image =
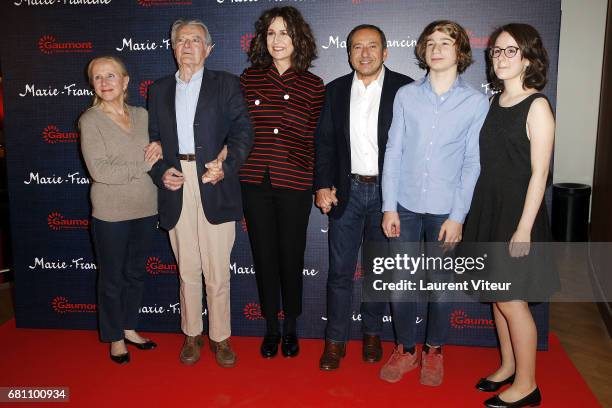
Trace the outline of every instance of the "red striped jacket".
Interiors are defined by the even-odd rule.
[[[262,182],[265,171],[269,171],[271,183],[274,187],[302,190],[312,189],[313,180],[314,158],[314,135],[324,99],[324,85],[322,79],[308,71],[298,74],[291,68],[281,76],[274,65],[270,68],[261,70],[248,67],[240,77],[255,135],[253,147],[248,158],[241,168],[239,173],[241,182],[258,184]]]

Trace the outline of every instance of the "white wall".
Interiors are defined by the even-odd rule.
[[[608,0],[562,0],[562,10],[559,57],[556,122],[556,137],[554,171],[554,182],[574,182],[592,185],[594,166],[597,131],[606,19]]]

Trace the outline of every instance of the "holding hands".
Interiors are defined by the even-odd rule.
[[[222,164],[227,156],[227,146],[224,146],[216,159],[205,164],[205,166],[208,170],[202,175],[201,179],[203,184],[210,183],[214,185],[224,179],[224,174]],[[163,174],[162,181],[165,188],[172,191],[176,191],[182,187],[184,182],[184,177],[182,173],[172,166]],[[158,160],[163,158],[160,143],[158,142],[151,142],[145,149],[145,160],[153,165]]]
[[[224,179],[224,172],[222,166],[223,162],[227,156],[227,145],[225,145],[215,160],[212,161],[205,164],[205,167],[208,169],[206,173],[203,174],[201,179],[203,184],[210,183],[214,185]]]
[[[321,209],[324,214],[327,214],[332,209],[332,205],[337,207],[338,201],[336,194],[336,187],[330,188],[323,188],[316,191],[315,205]]]

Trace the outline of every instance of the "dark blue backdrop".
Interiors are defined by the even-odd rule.
[[[484,52],[488,34],[498,25],[510,22],[525,22],[534,25],[541,33],[551,58],[550,80],[545,92],[555,107],[560,17],[560,1],[440,0],[421,1],[381,0],[4,0],[0,6],[1,21],[0,58],[5,88],[6,135],[11,217],[17,294],[16,317],[18,327],[92,329],[96,328],[95,297],[96,271],[89,236],[89,180],[80,155],[76,122],[80,113],[90,105],[92,95],[85,76],[86,63],[96,55],[115,54],[124,59],[131,75],[129,91],[131,104],[146,106],[147,87],[155,79],[176,71],[169,42],[169,26],[178,17],[198,17],[208,25],[216,46],[206,66],[240,74],[247,64],[245,51],[252,36],[253,25],[262,10],[275,6],[294,5],[301,10],[315,32],[319,55],[312,70],[327,82],[349,71],[344,39],[352,27],[361,23],[376,24],[385,30],[389,43],[388,67],[418,79],[425,74],[416,66],[413,51],[418,35],[428,22],[442,18],[456,20],[469,31],[476,61],[464,75],[468,82],[490,95],[486,80]],[[174,262],[165,232],[159,231],[146,266],[148,278],[140,322],[142,330],[179,331],[178,284]],[[304,277],[304,314],[300,322],[300,334],[305,337],[322,337],[325,323],[325,287],[327,268],[327,219],[314,208],[310,220]],[[236,244],[232,256],[232,321],[234,335],[259,335],[263,329],[245,223],[238,223]],[[451,317],[450,343],[471,345],[495,345],[495,334],[489,306],[478,304],[456,304]],[[545,304],[533,307],[539,331],[539,347],[546,348],[548,333],[548,311]],[[353,335],[359,336],[359,304],[360,282],[358,269],[356,276]],[[391,338],[390,316],[385,318],[385,336]],[[420,336],[425,323],[419,317]]]

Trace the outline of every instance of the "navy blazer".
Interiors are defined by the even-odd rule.
[[[350,195],[351,154],[350,147],[350,103],[351,91],[354,72],[338,78],[327,85],[324,106],[321,115],[315,139],[315,180],[314,185],[315,191],[319,189],[335,187],[339,204],[328,213],[334,219],[340,218],[344,211]],[[385,67],[385,73],[380,102],[378,118],[378,173],[380,178],[382,174],[385,152],[388,136],[388,131],[391,125],[393,113],[393,104],[395,95],[400,87],[413,82],[412,78],[395,72]],[[381,191],[379,186],[379,196]]]
[[[253,132],[238,77],[227,72],[207,70],[205,67],[193,124],[194,130],[196,163],[198,179],[204,174],[206,163],[215,159],[225,144],[228,148],[227,158],[223,163],[224,179],[215,185],[199,183],[201,199],[206,218],[212,225],[242,219],[242,206],[238,170],[249,154],[253,141]],[[149,136],[151,141],[161,141],[164,158],[156,163],[149,173],[155,183],[159,187],[158,206],[161,227],[170,231],[176,224],[181,214],[183,189],[172,191],[165,188],[162,181],[163,173],[172,166],[182,172],[178,151],[178,139],[175,106],[176,78],[172,75],[157,80],[149,89]]]

